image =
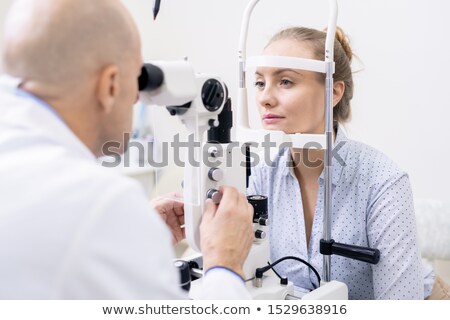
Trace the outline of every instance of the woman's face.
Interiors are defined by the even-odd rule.
[[[324,127],[325,85],[317,73],[309,71],[271,67],[259,67],[256,71],[255,76],[256,100],[264,129],[273,130],[281,130],[288,134],[295,133],[324,133]],[[290,39],[283,39],[271,43],[264,51],[263,55],[274,56],[287,56],[311,59],[315,59],[311,49],[304,43]]]

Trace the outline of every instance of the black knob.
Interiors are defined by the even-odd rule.
[[[208,79],[204,84],[202,90],[202,101],[206,109],[211,112],[217,111],[223,104],[225,99],[225,91],[222,85],[218,80],[214,79]]]
[[[206,194],[207,198],[212,199],[213,202],[217,204],[219,204],[222,198],[222,196],[221,192],[216,189],[209,189]]]
[[[224,176],[223,170],[222,170],[219,168],[211,168],[208,173],[208,178],[213,181],[218,182],[222,180],[223,180]]]
[[[174,266],[179,270],[180,274],[180,285],[184,290],[189,291],[191,282],[189,263],[185,261],[181,260],[175,260],[174,262]]]
[[[268,199],[266,196],[258,195],[252,195],[247,197],[248,202],[253,206],[254,210],[254,214],[253,219],[254,223],[259,223],[260,218],[267,218],[268,216]]]
[[[265,239],[266,235],[266,233],[264,231],[260,230],[256,230],[255,233],[255,238],[260,239]]]
[[[262,226],[268,226],[269,224],[269,219],[267,218],[261,218],[258,220],[258,224]]]

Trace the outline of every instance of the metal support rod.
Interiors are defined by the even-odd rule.
[[[240,38],[239,43],[239,53],[238,51],[239,59],[239,88],[246,88],[245,79],[245,63],[246,59],[247,41],[250,20],[253,10],[260,0],[251,0],[246,8],[241,26]]]
[[[326,67],[326,95],[325,118],[326,150],[325,148],[324,163],[325,180],[324,189],[324,202],[323,225],[323,236],[326,241],[331,240],[331,221],[330,216],[332,208],[332,160],[333,138],[333,62],[327,62]],[[331,255],[323,255],[323,277],[325,282],[329,282],[331,278]]]
[[[246,78],[245,67],[245,63],[244,61],[240,61],[239,64],[239,88],[246,88]]]
[[[324,171],[325,175],[324,194],[323,231],[324,240],[331,240],[331,220],[330,216],[332,211],[332,160],[333,138],[333,93],[334,55],[334,45],[337,22],[338,9],[337,0],[329,0],[330,8],[325,48],[326,74],[326,94],[325,117],[325,124],[326,146],[324,158]],[[331,281],[331,255],[323,255],[323,280],[327,282]]]

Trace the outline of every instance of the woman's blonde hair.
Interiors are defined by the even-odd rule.
[[[344,123],[349,120],[351,115],[350,102],[353,96],[353,80],[351,68],[351,64],[353,53],[348,40],[342,29],[338,27],[336,33],[334,48],[334,54],[335,68],[334,81],[343,81],[345,86],[344,94],[339,102],[333,109],[334,122]],[[286,39],[291,39],[306,43],[312,49],[315,59],[324,60],[324,56],[326,36],[326,32],[303,27],[291,27],[280,31],[272,37],[267,46],[276,41]],[[325,77],[322,73],[320,77]]]

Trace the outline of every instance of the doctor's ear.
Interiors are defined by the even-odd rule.
[[[333,92],[333,107],[335,107],[341,100],[344,94],[345,90],[345,86],[344,81],[336,81],[335,83],[334,81]]]
[[[98,82],[96,94],[99,101],[101,107],[105,113],[110,113],[114,105],[119,93],[119,72],[118,67],[114,65],[110,65],[103,69],[100,74]]]

